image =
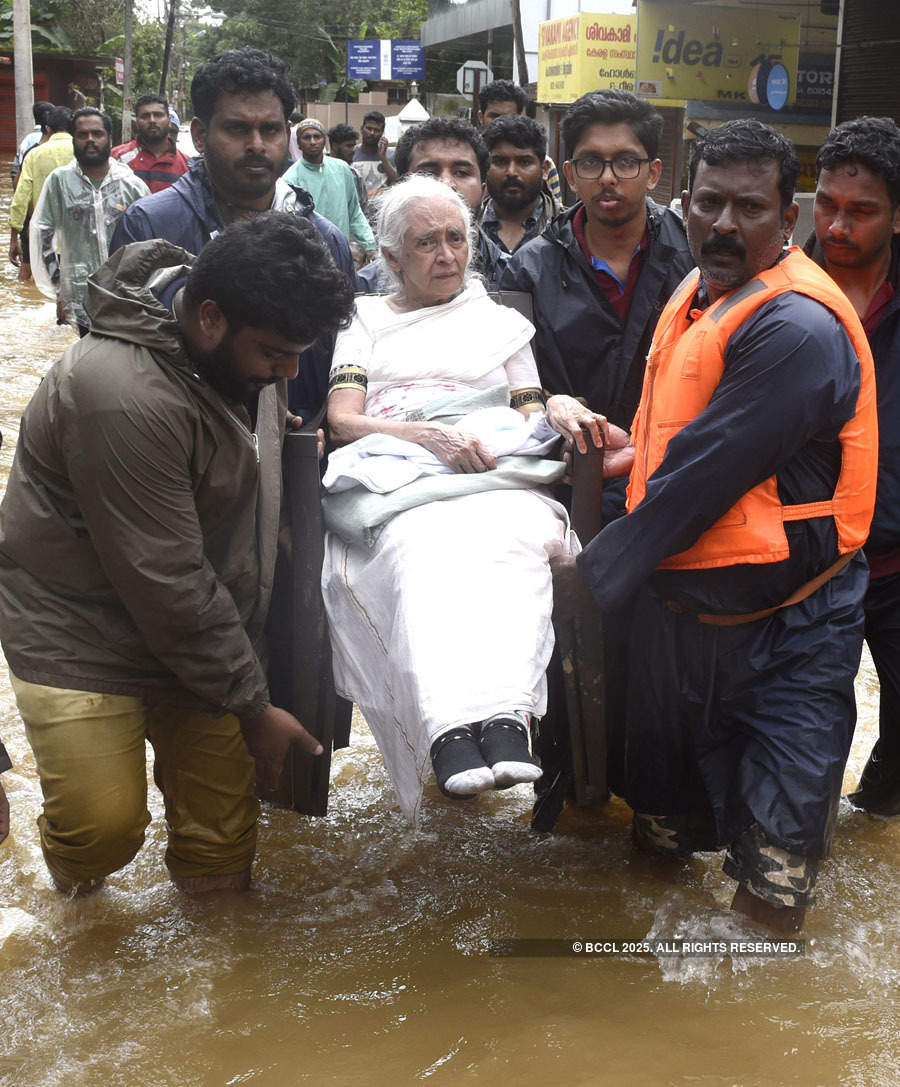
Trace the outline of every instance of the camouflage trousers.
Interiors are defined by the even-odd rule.
[[[723,865],[723,871],[762,900],[783,907],[808,907],[815,903],[815,886],[821,859],[794,854],[769,842],[761,827],[755,821],[728,847]],[[637,844],[658,853],[673,856],[685,856],[694,852],[715,850],[714,833],[711,827],[688,816],[669,816],[634,813],[633,834]]]

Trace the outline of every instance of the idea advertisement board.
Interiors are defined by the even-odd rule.
[[[779,110],[796,101],[800,22],[796,16],[776,13],[763,6],[746,9],[639,1],[636,88],[638,94],[651,98],[746,102]]]

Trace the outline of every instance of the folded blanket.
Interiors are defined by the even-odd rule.
[[[542,416],[528,418],[508,407],[508,390],[501,386],[492,389],[459,395],[450,395],[431,402],[417,413],[417,418],[440,421],[475,434],[497,458],[497,468],[483,473],[461,474],[452,470],[421,445],[385,435],[372,434],[332,453],[323,482],[326,493],[322,501],[325,526],[351,544],[373,546],[381,526],[399,513],[427,502],[495,489],[529,488],[549,485],[563,477],[565,468],[563,461],[544,459],[560,439]]]

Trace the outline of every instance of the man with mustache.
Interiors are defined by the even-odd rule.
[[[818,181],[814,207],[815,232],[805,248],[845,292],[863,323],[873,354],[877,379],[880,451],[877,501],[866,551],[871,578],[865,601],[865,636],[880,680],[880,734],[855,792],[848,797],[855,806],[883,816],[900,815],[900,429],[897,416],[900,409],[900,159],[900,129],[892,118],[864,117],[839,124],[827,137],[817,156]]]
[[[169,131],[169,106],[166,98],[158,94],[143,94],[135,102],[135,138],[112,149],[112,157],[130,167],[148,186],[151,193],[156,193],[170,186],[188,170],[188,158],[177,149]]]
[[[480,219],[482,228],[504,252],[511,253],[542,232],[559,211],[559,206],[549,190],[545,190],[543,172],[546,153],[546,134],[542,126],[530,118],[513,114],[499,117],[482,131],[482,138],[491,156],[486,181],[488,197],[482,205]]]
[[[864,330],[851,304],[826,273],[798,249],[784,250],[798,217],[792,194],[800,165],[793,147],[781,134],[755,120],[729,121],[693,143],[688,188],[682,198],[690,248],[699,266],[677,289],[657,322],[633,433],[635,451],[626,516],[605,527],[578,558],[561,564],[557,577],[563,598],[580,583],[611,628],[630,623],[628,696],[623,795],[635,811],[633,830],[638,846],[670,856],[728,847],[724,871],[739,883],[731,907],[779,931],[796,931],[813,899],[818,867],[828,854],[855,717],[853,684],[861,652],[867,566],[862,552],[874,506],[878,454],[874,370]]]
[[[72,114],[70,125],[75,160],[54,170],[46,180],[30,223],[30,244],[35,285],[47,296],[56,299],[58,322],[76,325],[82,336],[90,329],[90,319],[84,305],[88,276],[107,260],[114,229],[126,207],[150,192],[144,182],[125,166],[111,159],[111,122],[109,117],[94,107],[83,107]]]
[[[640,395],[646,353],[658,314],[676,285],[693,265],[679,216],[649,199],[663,169],[657,153],[663,120],[649,104],[624,91],[603,91],[585,95],[571,106],[561,124],[569,159],[564,165],[565,176],[580,202],[550,223],[539,237],[517,250],[500,280],[502,289],[530,291],[534,299],[535,349],[541,381],[549,394],[564,393],[583,398],[589,407],[628,430]]]
[[[313,200],[304,189],[281,179],[288,148],[288,121],[296,100],[286,63],[264,50],[249,47],[224,51],[198,67],[191,83],[192,118],[190,135],[201,156],[190,159],[188,172],[169,188],[135,204],[123,215],[112,241],[112,251],[132,241],[163,238],[196,254],[229,223],[270,210],[282,210],[311,220],[328,246],[335,263],[355,285],[355,271],[347,238],[334,225],[314,210]],[[311,418],[325,400],[334,338],[329,333],[304,353],[298,377],[289,383],[289,408],[302,418]]]

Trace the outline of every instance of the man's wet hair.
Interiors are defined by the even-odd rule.
[[[46,101],[36,101],[32,107],[33,117],[36,125],[45,126],[47,116],[54,108],[53,103]]]
[[[734,164],[775,162],[779,167],[779,188],[782,213],[792,204],[800,163],[793,143],[773,128],[755,119],[734,119],[710,130],[703,136],[693,141],[690,152],[688,188],[692,193],[697,170],[701,162],[714,166],[726,166]]]
[[[74,134],[75,127],[79,118],[84,117],[97,116],[101,119],[108,137],[112,138],[112,130],[111,117],[94,106],[86,106],[78,109],[72,113],[68,129],[70,133]]]
[[[862,117],[841,123],[832,130],[819,150],[816,159],[817,178],[823,169],[832,170],[841,165],[862,165],[885,182],[892,207],[900,206],[900,129],[892,117]]]
[[[72,111],[68,106],[52,106],[48,112],[43,123],[46,128],[52,133],[64,131],[71,133]]]
[[[379,124],[384,128],[386,124],[386,119],[384,114],[377,110],[370,110],[363,116],[362,125],[369,121],[373,121]]]
[[[649,102],[623,90],[611,89],[588,93],[574,102],[563,117],[561,128],[568,156],[572,156],[587,127],[597,124],[608,125],[627,124],[650,158],[657,159],[664,120]]]
[[[135,117],[140,108],[147,105],[158,104],[164,107],[168,115],[169,104],[167,98],[161,94],[151,93],[146,93],[137,98],[134,104],[134,111]]]
[[[521,114],[525,108],[527,101],[527,95],[524,89],[509,80],[496,80],[479,89],[479,109],[483,114],[489,102],[498,102],[511,101],[515,103],[516,113]]]
[[[408,174],[413,150],[421,143],[436,140],[470,144],[475,154],[482,182],[486,178],[489,162],[489,153],[477,130],[468,122],[460,118],[441,116],[435,116],[420,124],[407,129],[401,136],[395,148],[394,164],[400,178]]]
[[[342,143],[352,140],[359,141],[359,133],[348,124],[340,123],[328,130],[327,134],[331,145]]]
[[[271,90],[281,101],[286,123],[294,110],[296,97],[287,65],[269,51],[251,47],[222,51],[196,70],[191,85],[191,102],[194,115],[207,126],[210,121],[220,94],[251,94]]]
[[[545,128],[533,119],[519,115],[505,115],[498,118],[482,130],[480,135],[489,152],[500,142],[506,142],[518,148],[532,150],[536,155],[539,161],[543,163],[547,150],[547,138]]]
[[[185,302],[194,310],[205,300],[214,300],[234,333],[247,326],[271,329],[287,340],[306,344],[348,325],[354,311],[354,291],[347,276],[337,268],[317,229],[306,219],[286,212],[271,212],[235,222],[211,240],[203,249],[191,268],[185,288]]]

